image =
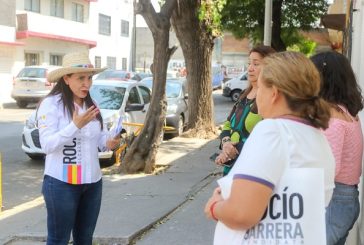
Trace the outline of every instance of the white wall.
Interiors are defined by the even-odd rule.
[[[15,27],[12,27],[0,25],[0,33],[1,33],[0,37],[0,41],[7,42],[14,42],[15,40]]]
[[[358,81],[364,93],[364,39],[364,0],[357,0],[355,3],[354,9],[359,9],[353,13],[353,29],[352,58],[351,62]],[[364,216],[363,211],[364,205],[363,200],[364,182],[362,173],[361,181],[359,187],[360,198],[359,199],[361,202],[361,212],[356,225],[352,231],[350,232],[350,236],[347,242],[347,245],[353,245],[364,244]],[[364,111],[361,111],[359,114],[361,121],[363,130],[364,128]]]
[[[87,1],[83,0],[64,0],[64,19],[71,20],[72,15],[71,8],[72,3],[75,3],[80,4],[84,6],[84,22],[87,23],[89,18],[89,3],[87,3]],[[40,14],[50,16],[50,1],[48,0],[40,0]],[[16,0],[16,6],[17,12],[28,12],[24,10],[24,0]],[[13,0],[4,0],[7,1],[15,1]]]
[[[0,99],[0,108],[2,107],[2,103],[6,103],[12,101],[10,95],[12,87],[12,79],[13,77],[10,71],[14,70],[13,69],[14,59],[16,51],[16,47],[14,46],[6,46],[0,45]]]

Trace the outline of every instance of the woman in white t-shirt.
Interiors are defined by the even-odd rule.
[[[229,174],[218,181],[220,186],[215,190],[205,206],[205,213],[207,217],[218,221],[215,233],[214,244],[252,244],[244,241],[247,230],[253,227],[262,219],[272,195],[286,170],[301,168],[323,169],[324,175],[325,207],[329,204],[334,184],[334,159],[327,140],[320,130],[327,128],[330,115],[328,105],[318,97],[320,89],[320,76],[312,62],[302,54],[295,52],[280,52],[265,58],[263,67],[258,80],[257,100],[258,112],[265,120],[259,122],[246,142],[243,150]],[[272,226],[268,234],[275,234],[281,232],[281,228]],[[287,236],[292,234],[285,230]],[[257,229],[258,234],[263,232]],[[324,224],[324,217],[321,222]]]

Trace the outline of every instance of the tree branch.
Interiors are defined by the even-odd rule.
[[[178,46],[174,45],[172,47],[168,49],[168,62],[172,56],[178,48]]]
[[[160,28],[160,24],[165,20],[169,21],[171,17],[176,5],[178,0],[166,0],[162,7],[161,6],[161,10],[158,14],[155,10],[152,4],[151,5],[151,0],[140,0],[137,2],[134,0],[134,8],[135,14],[139,14],[142,15],[151,31],[154,32]]]
[[[139,2],[136,2],[136,0],[134,0],[134,8],[135,14],[139,14],[142,15],[148,26],[151,30],[152,32],[158,28],[157,22],[158,20],[158,15],[155,10],[152,4],[151,5],[151,0],[139,0]]]
[[[166,16],[169,20],[172,15],[172,14],[175,9],[176,4],[177,6],[177,1],[179,2],[180,0],[166,0],[164,4],[161,8],[160,14]]]

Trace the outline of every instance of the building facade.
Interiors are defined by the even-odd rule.
[[[90,49],[90,57],[97,67],[106,67],[113,69],[131,70],[130,60],[131,58],[132,36],[133,20],[133,4],[132,0],[99,0],[96,2],[90,4],[90,16],[93,16],[89,19],[89,23],[93,30],[93,36],[96,38],[97,46]]]
[[[16,20],[15,16],[16,10],[16,5],[15,1],[0,0],[0,6],[1,4],[0,13],[0,71],[0,107],[2,101],[4,101],[10,97],[10,93],[12,77],[13,72],[15,72],[13,68],[16,54],[17,48],[23,46],[24,44],[16,40]]]
[[[351,61],[351,64],[362,91],[364,91],[364,34],[364,0],[336,0],[332,2],[327,14],[336,17],[331,21],[333,28],[329,29],[329,34],[331,46],[340,52],[344,52]],[[361,180],[359,186],[359,199],[361,203],[361,210],[360,215],[355,225],[349,234],[346,244],[349,245],[353,245],[364,244],[364,219],[363,210],[364,206],[363,195],[364,188],[363,175],[363,171],[362,173]],[[362,127],[364,130],[364,113],[362,110],[359,114],[361,121]],[[339,28],[334,29],[337,25]]]
[[[352,6],[352,40],[351,44],[352,48],[351,53],[351,63],[362,91],[364,91],[364,33],[364,0],[358,0],[356,1],[347,1],[346,6]],[[361,181],[359,186],[359,190],[361,203],[361,212],[358,220],[356,225],[351,233],[351,243],[348,243],[348,245],[364,244],[364,216],[363,212],[364,208],[364,203],[363,194],[364,188],[363,173],[362,171]],[[361,119],[362,128],[364,129],[364,113],[362,110],[359,114]]]
[[[133,16],[133,5],[131,0],[18,0],[12,1],[0,0],[1,7],[0,14],[0,29],[1,33],[0,42],[0,77],[1,95],[0,100],[4,102],[9,99],[13,77],[26,65],[61,65],[64,54],[71,52],[82,51],[89,53],[91,61],[98,67],[108,67],[114,69],[129,69],[128,63],[130,56],[131,31]]]

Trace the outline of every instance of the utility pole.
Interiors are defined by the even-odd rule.
[[[271,21],[272,23],[272,0],[265,0],[265,10],[264,29],[264,45],[269,46],[271,46],[272,28]]]
[[[132,27],[131,44],[131,56],[130,67],[129,69],[134,72],[135,72],[136,64],[136,10],[135,12],[136,4],[137,4],[136,0],[134,0],[133,3],[133,20]]]

